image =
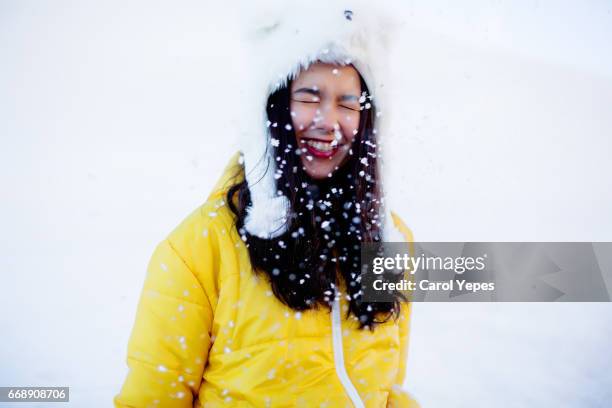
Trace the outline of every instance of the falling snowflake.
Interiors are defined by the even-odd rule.
[[[267,378],[271,380],[275,378],[275,375],[276,373],[274,368],[272,368],[267,374]]]

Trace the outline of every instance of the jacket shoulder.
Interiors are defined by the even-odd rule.
[[[229,233],[231,229],[234,229],[235,220],[235,216],[227,204],[226,195],[230,187],[240,182],[244,179],[244,173],[240,158],[240,152],[236,152],[232,157],[219,178],[205,202],[197,207],[189,214],[172,230],[168,236],[168,240],[181,252],[187,252],[194,249],[192,246],[203,239],[210,241],[215,238],[217,234],[224,232]]]
[[[201,283],[208,281],[211,286],[218,279],[219,265],[221,256],[229,251],[236,250],[241,240],[235,226],[236,217],[227,204],[225,196],[229,187],[240,180],[240,166],[237,153],[232,159],[206,201],[191,212],[169,233],[166,239],[172,248]]]
[[[227,204],[224,196],[220,194],[211,197],[185,217],[168,235],[167,239],[186,264],[194,273],[199,270],[197,262],[205,256],[219,257],[218,252],[224,250],[228,240],[233,242],[240,239],[235,227],[235,216]]]

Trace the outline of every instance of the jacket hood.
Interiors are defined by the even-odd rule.
[[[315,2],[271,1],[249,5],[241,5],[243,41],[247,48],[247,64],[240,84],[242,96],[249,106],[239,120],[240,143],[244,162],[246,179],[250,190],[252,203],[245,220],[245,228],[252,234],[265,239],[273,238],[285,232],[289,206],[289,200],[277,191],[274,175],[276,169],[266,111],[266,104],[269,96],[315,62],[354,66],[365,80],[377,108],[376,131],[380,138],[377,142],[384,203],[387,210],[394,200],[390,200],[391,192],[384,184],[388,171],[383,150],[385,137],[391,128],[392,106],[388,103],[392,85],[389,80],[390,54],[394,34],[400,24],[392,10],[395,3],[379,2],[327,0]],[[386,211],[382,215],[384,221],[383,236],[386,241],[404,241],[390,226],[391,218]]]

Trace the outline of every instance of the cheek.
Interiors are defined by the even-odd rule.
[[[343,134],[347,139],[351,144],[355,137],[354,131],[358,130],[360,117],[359,113],[351,112],[353,113],[342,113],[339,123]]]
[[[290,109],[293,114],[291,115],[292,121],[292,125],[297,135],[304,130],[308,128],[309,124],[312,123],[315,113],[316,109],[311,107],[296,104],[294,105],[290,105]]]

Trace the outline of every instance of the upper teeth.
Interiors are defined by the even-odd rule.
[[[307,145],[318,150],[326,152],[333,150],[334,146],[334,144],[333,143],[329,143],[310,140],[309,140],[305,142],[307,143]]]

